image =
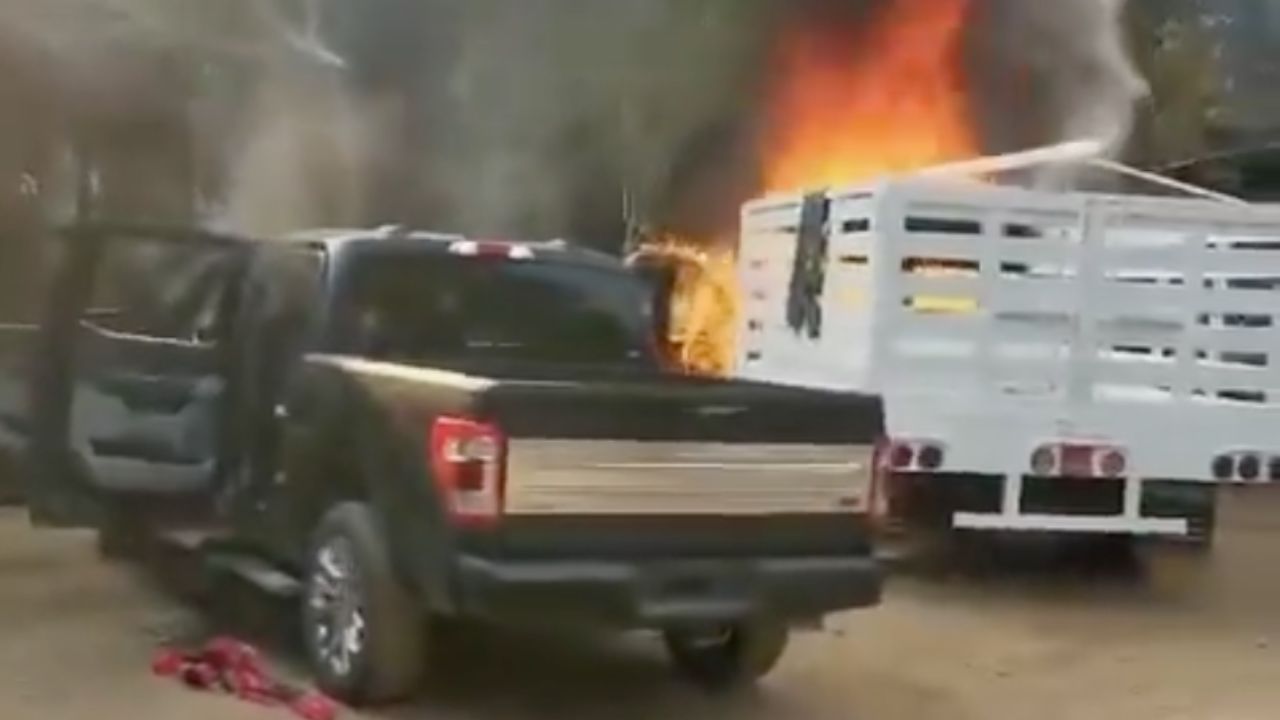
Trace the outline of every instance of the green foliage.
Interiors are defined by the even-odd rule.
[[[1210,149],[1212,128],[1221,98],[1221,75],[1217,60],[1217,41],[1206,17],[1191,4],[1162,0],[1158,2],[1134,3],[1130,9],[1130,32],[1135,61],[1150,85],[1150,97],[1143,111],[1135,139],[1135,153],[1145,164],[1158,165],[1203,154]]]

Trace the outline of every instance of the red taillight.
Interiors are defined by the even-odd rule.
[[[1124,449],[1112,446],[1074,443],[1052,443],[1039,446],[1030,455],[1029,464],[1032,474],[1039,477],[1090,478],[1118,479],[1124,476],[1128,470],[1128,458]]]
[[[888,458],[890,467],[899,470],[908,468],[913,464],[915,457],[915,451],[911,445],[903,443],[896,443],[890,449]]]
[[[1095,469],[1094,459],[1096,450],[1093,446],[1076,444],[1063,444],[1058,447],[1059,472],[1066,477],[1085,478],[1093,477]]]
[[[436,419],[431,428],[429,442],[429,459],[432,472],[446,510],[455,524],[466,527],[485,527],[494,525],[501,519],[505,478],[506,439],[496,426],[463,418],[443,416]]]
[[[885,439],[877,448],[879,460],[878,465],[884,469],[903,472],[912,471],[932,472],[940,470],[944,463],[945,451],[943,446],[934,441],[911,439]]]

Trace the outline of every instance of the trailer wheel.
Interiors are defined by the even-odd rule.
[[[675,668],[682,676],[709,690],[724,690],[751,684],[769,673],[782,657],[789,640],[789,631],[785,625],[772,621],[759,621],[717,628],[698,630],[668,630],[665,634],[666,646]]]
[[[355,705],[390,702],[410,697],[418,688],[425,662],[425,615],[395,573],[381,526],[367,505],[345,502],[328,513],[315,533],[310,554],[303,611],[304,637],[307,653],[321,689],[343,701]]]
[[[1145,583],[1154,591],[1161,594],[1170,593],[1179,595],[1196,594],[1210,587],[1214,562],[1211,537],[1178,541],[1158,540],[1137,540],[1134,544],[1134,551],[1138,569]]]

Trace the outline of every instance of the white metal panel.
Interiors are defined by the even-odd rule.
[[[816,340],[799,337],[785,325],[785,307],[801,207],[798,195],[752,203],[744,211],[742,259],[767,258],[769,273],[743,269],[769,290],[749,301],[751,315],[769,322],[747,345],[758,359],[741,363],[743,374],[756,379],[817,387],[867,390],[885,394],[891,434],[945,441],[949,468],[971,472],[1022,473],[1035,446],[1054,439],[1095,438],[1128,448],[1132,467],[1143,476],[1208,480],[1212,455],[1234,448],[1280,455],[1280,210],[1273,207],[1238,207],[1200,200],[1056,193],[905,179],[830,193],[829,252],[823,310],[830,333]],[[950,272],[917,272],[904,259],[945,260]],[[1252,402],[1233,399],[1241,389],[1261,392]]]
[[[802,207],[800,198],[787,196],[774,203],[758,202],[747,205],[743,212],[743,234],[739,249],[739,265],[744,297],[737,368],[738,376],[769,380],[786,373],[791,384],[828,388],[835,382],[850,390],[864,387],[873,295],[870,291],[867,231],[858,223],[846,228],[850,221],[868,219],[871,206],[862,198],[849,198],[849,206],[831,214],[828,224],[828,254],[824,290],[821,302],[824,312],[822,336],[816,341],[794,331],[787,323],[786,309]]]

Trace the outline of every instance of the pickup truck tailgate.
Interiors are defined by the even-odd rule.
[[[878,397],[821,392],[743,382],[661,378],[650,382],[502,383],[486,391],[481,410],[496,421],[509,436],[502,554],[551,557],[571,550],[596,556],[723,556],[866,553],[865,516],[869,502],[872,448],[884,422]]]

